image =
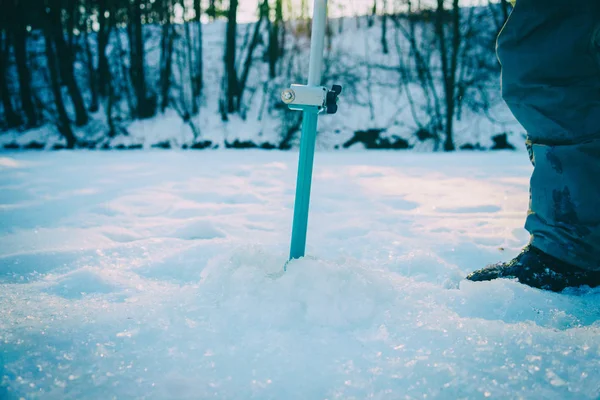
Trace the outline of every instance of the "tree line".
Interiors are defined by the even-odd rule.
[[[311,35],[307,0],[293,3],[289,0],[258,0],[255,22],[242,34],[239,28],[239,0],[1,0],[0,29],[0,94],[4,129],[30,129],[49,122],[55,125],[70,149],[82,144],[72,129],[84,127],[90,122],[90,114],[104,111],[107,137],[127,134],[121,121],[151,118],[169,108],[175,109],[194,131],[193,117],[200,112],[206,77],[204,24],[198,21],[226,20],[223,61],[218,108],[222,120],[226,122],[232,114],[245,114],[245,98],[251,73],[258,61],[268,65],[268,81],[291,73],[290,58],[285,52],[297,35]],[[367,74],[376,69],[397,71],[399,88],[406,91],[422,134],[443,144],[443,150],[454,151],[453,123],[470,92],[473,98],[481,97],[489,77],[498,70],[492,56],[494,36],[508,16],[510,7],[506,0],[489,4],[489,12],[483,15],[474,8],[468,10],[457,0],[436,0],[430,4],[407,0],[374,0],[371,14],[363,17],[371,27],[378,18],[381,32],[381,52],[388,55],[395,46],[399,60],[394,66],[373,63],[366,66]],[[149,43],[158,43],[158,65],[149,65]],[[426,99],[425,106],[410,99],[416,85]],[[327,32],[329,44],[333,35],[342,34],[343,24],[339,20],[336,31],[330,23]],[[298,130],[300,121],[296,117],[283,135],[290,136]]]

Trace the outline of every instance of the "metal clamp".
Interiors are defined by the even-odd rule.
[[[342,91],[342,86],[335,84],[331,90],[321,86],[310,86],[293,84],[289,89],[285,89],[281,94],[281,99],[291,110],[302,111],[312,111],[318,113],[325,111],[329,114],[335,114],[338,109],[337,101]]]

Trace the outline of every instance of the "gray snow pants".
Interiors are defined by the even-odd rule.
[[[531,245],[561,260],[588,270],[600,271],[600,0],[517,0],[517,4],[498,39],[498,56],[502,65],[502,85],[503,97],[514,115],[527,131],[527,144],[534,167],[530,191],[530,208],[525,227],[532,234]]]

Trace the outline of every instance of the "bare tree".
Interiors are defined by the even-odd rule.
[[[99,107],[99,97],[98,82],[96,70],[94,63],[94,59],[91,48],[92,44],[90,43],[89,32],[92,31],[92,22],[90,17],[91,15],[91,1],[88,0],[87,4],[88,8],[88,18],[86,18],[86,22],[83,31],[83,44],[86,55],[86,62],[88,70],[88,79],[91,96],[91,103],[89,109],[92,113],[98,111]]]
[[[162,30],[160,46],[159,83],[161,98],[160,109],[164,113],[169,104],[171,83],[172,65],[173,51],[174,47],[175,31],[171,21],[170,15],[172,11],[172,1],[169,0],[162,3],[161,15],[162,23]]]
[[[392,17],[397,32],[396,39],[396,50],[399,56],[400,83],[404,90],[413,117],[419,128],[418,135],[420,140],[433,139],[436,150],[443,136],[443,150],[452,151],[456,148],[454,133],[455,120],[460,120],[465,105],[475,112],[487,112],[496,99],[490,96],[490,90],[498,71],[497,61],[494,55],[494,43],[495,31],[489,29],[491,21],[488,14],[476,7],[461,8],[458,0],[452,0],[451,8],[446,8],[443,0],[437,0],[434,10],[415,7],[411,0],[404,2],[408,9],[407,17],[403,19],[396,15]],[[409,50],[406,52],[398,38],[402,38],[408,42]],[[421,96],[415,95],[416,91],[420,92]]]
[[[399,60],[397,69],[400,78],[399,85],[406,95],[413,118],[421,133],[420,139],[434,139],[434,150],[438,149],[440,132],[443,128],[442,108],[441,99],[437,91],[435,73],[432,67],[435,49],[430,43],[436,39],[431,29],[417,30],[417,21],[414,17],[420,8],[414,11],[412,1],[407,2],[408,10],[406,24],[398,15],[394,15],[392,19],[396,32],[394,36],[396,51]],[[418,104],[413,94],[415,90],[415,83],[422,94],[423,100]],[[402,38],[408,43],[408,51],[404,50]],[[427,119],[423,121],[421,115]],[[420,112],[422,108],[426,112]]]
[[[452,0],[451,21],[450,28],[451,32],[450,47],[448,46],[446,28],[446,10],[444,4],[444,0],[437,0],[435,28],[439,45],[439,51],[443,77],[445,101],[445,134],[444,151],[455,151],[455,146],[453,136],[453,127],[456,103],[455,100],[458,63],[458,57],[461,43],[460,28],[460,13],[459,0]]]
[[[231,0],[228,16],[227,32],[225,54],[225,71],[222,91],[224,94],[220,102],[221,115],[223,120],[228,120],[226,115],[241,111],[243,93],[246,89],[250,71],[254,60],[254,53],[261,40],[261,31],[263,23],[268,17],[268,0],[264,0],[259,6],[259,20],[254,24],[252,34],[247,36],[242,49],[243,58],[244,60],[241,66],[241,73],[238,77],[236,61],[237,15],[237,0]]]
[[[0,95],[2,102],[5,120],[8,128],[13,128],[22,124],[22,121],[18,113],[16,112],[12,103],[12,99],[7,82],[8,72],[8,61],[10,53],[9,40],[9,33],[6,27],[5,17],[0,17]]]
[[[222,116],[225,115],[224,119],[227,119],[226,114],[235,112],[239,106],[239,84],[237,76],[236,67],[237,28],[237,16],[238,0],[230,0],[228,12],[228,19],[226,33],[225,56],[224,55],[225,69],[225,75],[224,79],[226,99],[221,101]]]
[[[142,0],[133,0],[130,7],[128,30],[130,50],[130,71],[131,80],[136,99],[135,114],[136,118],[145,119],[154,116],[156,111],[155,107],[156,105],[155,97],[149,93],[145,75],[145,53],[143,32],[142,11],[142,6],[145,5]]]
[[[131,75],[128,71],[128,69],[124,61],[128,55],[128,52],[122,40],[122,35],[116,33],[114,36],[116,40],[116,52],[117,56],[111,59],[114,66],[112,69],[112,75],[115,79],[111,84],[112,88],[110,88],[112,95],[117,95],[121,98],[125,98],[128,107],[127,107],[131,118],[135,118],[136,107],[134,99],[134,95],[132,92]]]
[[[383,0],[382,14],[381,19],[381,28],[382,26],[381,35],[381,40],[382,50],[384,54],[388,54],[389,53],[389,49],[387,37],[387,0]]]
[[[367,20],[368,27],[373,27],[375,22],[375,19],[377,15],[377,0],[373,0],[373,3],[371,9],[371,13]]]
[[[99,28],[97,34],[97,49],[96,51],[98,59],[97,77],[98,83],[98,89],[99,95],[104,96],[108,94],[111,83],[109,78],[110,74],[110,70],[108,58],[106,52],[111,32],[115,23],[115,8],[113,2],[115,0],[96,0],[97,4],[98,24]]]
[[[254,31],[248,46],[245,59],[243,66],[241,75],[239,79],[239,96],[238,111],[240,111],[241,103],[242,98],[247,86],[248,79],[251,67],[252,67],[254,53],[261,39],[261,30],[263,22],[268,20],[268,15],[269,9],[268,0],[263,0],[263,3],[259,7],[259,19],[254,26]]]
[[[279,34],[282,32],[283,24],[283,7],[282,0],[275,0],[275,15],[274,20],[270,27],[269,38],[268,58],[269,62],[269,75],[272,80],[277,76],[277,64],[282,54],[282,36]]]
[[[66,41],[64,35],[63,20],[61,16],[61,9],[58,2],[46,1],[46,6],[48,21],[46,32],[50,35],[46,38],[53,41],[53,47],[56,51],[61,81],[65,83],[74,108],[76,117],[74,122],[78,126],[82,126],[87,124],[89,119],[81,91],[75,79],[75,74],[73,66],[74,62],[73,47],[70,43]],[[67,32],[68,36],[71,37],[72,33]]]
[[[66,111],[61,91],[59,74],[58,59],[57,52],[55,48],[55,41],[53,37],[53,28],[49,27],[52,24],[50,21],[45,24],[44,30],[45,46],[48,70],[50,74],[50,81],[56,109],[58,116],[56,123],[59,131],[66,140],[68,149],[73,149],[75,146],[77,141],[71,127],[69,118]]]
[[[33,127],[38,125],[38,115],[34,104],[31,86],[32,77],[29,63],[27,57],[28,52],[27,47],[27,36],[28,34],[25,21],[25,8],[23,0],[10,0],[7,5],[13,10],[12,16],[15,20],[11,30],[11,35],[18,77],[21,106],[26,117],[28,126]],[[7,11],[4,15],[10,15]]]
[[[191,34],[190,25],[189,21],[184,23],[185,43],[185,59],[187,62],[187,72],[189,76],[189,80],[191,83],[191,114],[196,115],[199,110],[198,102],[199,90],[196,82],[197,78],[196,65],[194,62],[196,52],[192,51],[192,46],[193,44]],[[184,15],[186,14],[185,0],[183,3]]]
[[[201,0],[194,0],[195,20],[195,26],[197,27],[196,34],[196,42],[195,46],[196,52],[196,68],[194,76],[194,94],[197,98],[201,95],[204,84],[204,65],[203,42],[203,28],[201,19],[202,13],[202,7]]]

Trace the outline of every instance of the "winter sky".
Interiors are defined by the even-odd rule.
[[[373,0],[329,0],[329,16],[336,17],[361,14],[367,14],[372,8],[373,4]],[[258,0],[240,0],[239,19],[243,22],[248,22],[256,19]],[[400,8],[407,2],[404,0],[387,0],[388,9],[396,8]],[[466,5],[473,5],[487,3],[488,0],[461,0]],[[292,0],[293,9],[299,10],[302,0]],[[308,3],[311,11],[314,0],[304,0]],[[383,0],[378,0],[378,7],[383,7]],[[423,4],[427,3],[427,0],[422,0],[421,3]]]
[[[329,0],[330,8],[330,15],[333,16],[361,14],[366,13],[372,5],[372,0]],[[256,19],[257,0],[240,0],[240,20],[249,21]],[[300,9],[301,0],[292,0],[292,3],[295,9]],[[306,1],[312,11],[313,0],[306,0]]]

